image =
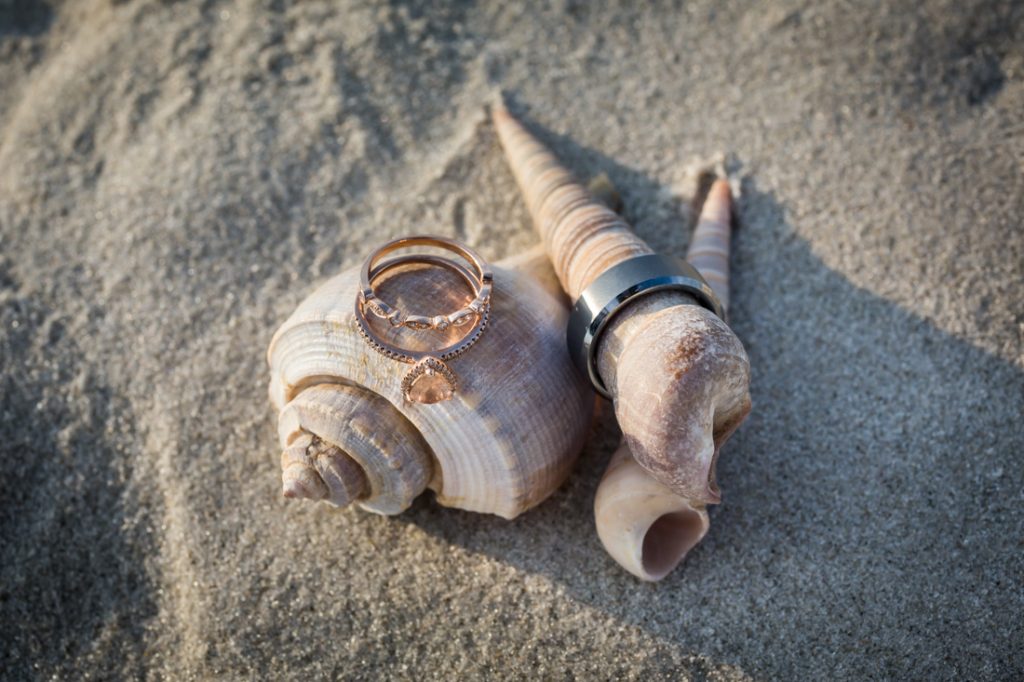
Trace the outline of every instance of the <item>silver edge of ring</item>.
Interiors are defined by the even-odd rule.
[[[611,399],[611,395],[603,383],[597,370],[596,356],[600,335],[618,312],[628,303],[647,294],[668,290],[678,290],[693,297],[696,304],[707,309],[724,320],[722,307],[711,288],[696,269],[682,261],[657,254],[645,254],[622,262],[604,272],[582,292],[571,310],[567,333],[569,352],[578,369],[587,376],[595,390],[605,398]],[[646,266],[642,275],[627,272]],[[597,310],[590,302],[596,298],[601,301]],[[589,320],[584,318],[589,312]]]

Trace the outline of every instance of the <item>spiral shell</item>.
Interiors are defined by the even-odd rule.
[[[652,249],[636,235],[622,217],[603,202],[596,200],[590,191],[576,181],[571,172],[564,168],[553,154],[537,140],[500,104],[493,109],[495,125],[509,162],[559,280],[569,297],[575,301],[586,287],[608,268],[631,257],[652,253]]]
[[[614,455],[598,488],[594,508],[598,534],[606,550],[627,570],[643,580],[656,581],[666,576],[708,532],[709,520],[705,505],[676,492],[657,480],[636,461],[624,442]],[[728,262],[731,216],[729,186],[724,180],[718,180],[713,185],[705,201],[688,253],[688,261],[700,269],[721,300],[728,301]],[[722,445],[749,407],[749,402],[740,400],[740,414],[716,427],[713,414],[710,431],[706,426],[698,432],[698,437],[711,434],[711,442],[704,442],[698,462],[712,470]],[[729,380],[709,381],[698,375],[685,377],[688,384],[696,384],[695,409],[700,413],[701,403],[714,406],[721,398],[707,394],[730,384]],[[713,472],[707,479],[714,482]]]
[[[598,373],[611,394],[625,444],[617,462],[634,461],[654,480],[650,481],[630,464],[629,475],[607,475],[597,517],[601,538],[615,538],[608,552],[636,575],[650,580],[664,573],[644,569],[637,543],[647,536],[651,527],[661,531],[672,524],[657,524],[661,508],[640,505],[656,482],[661,500],[673,500],[679,509],[701,514],[705,505],[721,501],[714,470],[721,445],[749,413],[749,362],[741,343],[723,321],[697,304],[684,293],[668,291],[651,294],[629,304],[605,329],[597,349]],[[515,176],[562,285],[574,301],[596,277],[619,262],[652,251],[614,210],[591,194],[499,103],[493,110],[494,123]],[[713,198],[695,244],[709,247],[722,232],[710,224],[713,210],[715,226],[728,228],[728,186],[712,191]],[[717,265],[717,287],[727,293],[728,231],[724,251],[709,248],[694,253]],[[685,553],[689,546],[677,542],[666,555]],[[673,533],[658,532],[656,542],[668,542]],[[615,520],[627,519],[634,529],[628,531]],[[614,507],[631,508],[626,514],[609,513]]]
[[[705,199],[697,225],[691,238],[686,257],[687,261],[699,271],[712,288],[724,308],[728,310],[730,303],[729,278],[729,263],[731,232],[731,192],[728,181],[718,178],[712,184]]]
[[[655,479],[635,461],[626,445],[622,444],[613,455],[595,495],[594,510],[596,525],[601,542],[612,557],[631,573],[644,580],[657,581],[665,577],[706,534],[710,525],[705,505],[693,503],[675,493]]]
[[[429,486],[441,504],[511,518],[542,501],[565,479],[584,442],[593,404],[593,393],[571,366],[564,343],[567,307],[524,272],[495,265],[489,329],[470,350],[449,363],[459,378],[459,389],[451,400],[429,405],[406,402],[400,386],[410,366],[373,351],[360,334],[354,316],[354,298],[359,288],[356,268],[335,276],[309,296],[275,334],[268,352],[271,401],[278,410],[285,493],[345,505],[352,502],[372,512],[398,514]],[[455,310],[465,303],[464,287],[452,274],[439,269],[412,267],[395,271],[381,286],[382,294],[408,311]],[[403,348],[438,340],[429,334],[459,335],[459,329],[420,331],[398,328],[379,331]]]

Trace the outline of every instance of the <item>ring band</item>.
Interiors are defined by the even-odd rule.
[[[597,392],[608,399],[612,398],[597,372],[596,355],[600,335],[615,315],[628,303],[644,295],[665,290],[677,290],[692,296],[698,304],[724,319],[723,308],[711,288],[695,268],[683,261],[658,254],[649,254],[632,258],[613,266],[600,275],[583,291],[571,310],[567,328],[567,341],[570,355],[578,369],[587,376]]]
[[[408,364],[415,364],[429,358],[436,358],[442,360],[451,360],[464,352],[479,339],[489,320],[489,307],[484,310],[471,330],[454,343],[440,349],[428,351],[416,351],[400,348],[387,342],[372,329],[357,299],[355,310],[355,318],[361,334],[370,346],[386,357]],[[426,263],[449,269],[460,275],[472,287],[473,275],[465,268],[454,262],[439,256],[411,254],[406,256],[397,257],[375,266],[371,274],[371,281],[388,270],[410,263]]]
[[[397,327],[405,326],[413,329],[422,330],[433,328],[443,331],[450,326],[464,326],[475,316],[479,318],[483,310],[488,306],[492,288],[492,274],[483,259],[472,249],[454,240],[443,237],[427,235],[419,235],[396,239],[383,245],[371,254],[364,263],[360,275],[361,289],[358,300],[363,315],[370,312]],[[382,257],[397,250],[410,248],[416,246],[430,246],[450,251],[464,259],[475,271],[476,282],[471,284],[476,297],[465,307],[447,315],[427,316],[406,314],[378,297],[372,287],[375,266]]]
[[[475,292],[477,287],[477,281],[474,274],[465,267],[452,260],[429,254],[412,254],[405,256],[395,257],[374,266],[370,274],[370,282],[375,281],[378,277],[399,266],[416,263],[426,264],[448,269],[458,274],[469,287]]]
[[[450,399],[458,389],[458,379],[446,362],[460,355],[479,340],[489,321],[492,276],[489,269],[476,253],[460,244],[443,238],[427,237],[411,237],[388,243],[373,253],[364,263],[363,274],[364,285],[355,299],[355,321],[364,340],[376,351],[387,357],[413,366],[403,379],[401,386],[402,394],[407,401],[431,404]],[[410,263],[424,263],[448,269],[459,275],[477,296],[468,306],[446,316],[404,316],[400,324],[393,319],[402,314],[395,308],[377,298],[372,288],[373,282],[388,270]],[[443,332],[451,326],[462,326],[475,317],[475,322],[469,330],[453,343],[443,348],[424,351],[414,351],[391,344],[374,331],[366,314],[367,310],[386,320],[395,328],[404,326],[411,329],[436,329]],[[465,259],[470,267],[440,256],[414,253],[378,262],[386,254],[404,247],[418,245],[437,246],[454,252]],[[408,323],[423,320],[423,325]]]

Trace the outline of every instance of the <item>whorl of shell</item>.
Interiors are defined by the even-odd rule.
[[[402,378],[411,367],[375,352],[361,337],[354,319],[354,300],[359,287],[356,268],[333,277],[309,296],[275,334],[267,354],[271,371],[270,397],[278,411],[285,496],[322,500],[342,507],[353,502],[376,513],[395,514],[408,507],[416,496],[429,486],[443,505],[512,518],[546,498],[566,478],[585,438],[593,406],[593,393],[571,366],[564,343],[567,308],[526,273],[495,265],[489,327],[473,347],[449,363],[460,379],[454,398],[437,404],[406,403],[401,391]],[[448,270],[413,266],[390,272],[378,288],[380,295],[405,310],[434,315],[461,307],[471,298],[466,286]],[[446,338],[429,338],[429,334],[455,336],[459,330],[421,332],[391,327],[376,330],[396,345],[413,348],[445,342]]]
[[[636,235],[621,216],[601,201],[596,201],[590,191],[576,180],[570,171],[564,168],[553,154],[520,124],[500,103],[492,109],[495,126],[511,167],[562,287],[573,301],[599,275],[613,265],[632,257],[652,253],[652,249]]]
[[[721,444],[749,412],[749,364],[743,346],[723,320],[696,304],[685,294],[669,291],[644,296],[616,315],[605,330],[597,353],[599,374],[610,391],[624,439],[637,462],[670,489],[698,504],[717,503],[721,498],[715,479],[715,461]],[[560,281],[573,300],[601,273],[618,262],[652,251],[629,227],[622,217],[588,192],[557,159],[499,103],[493,109],[494,123],[512,169]]]
[[[618,422],[631,452],[640,464],[671,489],[692,501],[710,505],[721,501],[715,469],[720,446],[734,431],[750,411],[748,359],[740,341],[725,323],[707,309],[652,295],[636,302],[608,325],[599,347],[598,366],[601,377],[611,389]]]
[[[666,576],[705,535],[710,527],[705,505],[692,502],[674,492],[655,479],[637,463],[624,442],[614,453],[597,491],[594,504],[595,520],[600,540],[611,556],[631,573],[644,580],[656,581]]]
[[[729,264],[731,229],[731,191],[727,180],[719,179],[713,182],[704,201],[699,220],[689,243],[686,260],[698,270],[713,289],[725,309],[729,309]]]

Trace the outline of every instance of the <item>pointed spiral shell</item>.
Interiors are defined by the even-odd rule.
[[[553,154],[537,140],[503,106],[497,106],[493,112],[496,128],[514,174],[563,288],[573,301],[598,276],[611,266],[631,257],[652,253],[652,249],[635,234],[620,215],[598,200],[564,168]]]
[[[597,350],[598,372],[612,395],[618,420],[633,456],[653,475],[676,492],[704,505],[720,501],[714,466],[719,444],[749,412],[749,363],[741,343],[725,323],[681,292],[657,292],[631,303],[607,325]],[[573,300],[608,267],[652,250],[632,231],[622,217],[592,195],[521,123],[499,103],[493,110],[494,123],[512,169],[560,281]]]
[[[721,501],[714,470],[721,445],[749,413],[749,362],[741,343],[724,322],[682,293],[665,290],[632,302],[607,325],[597,349],[598,372],[611,394],[626,448],[619,461],[634,461],[655,480],[646,480],[638,468],[630,468],[630,476],[608,476],[602,485],[616,487],[615,494],[606,489],[596,516],[602,538],[617,538],[618,545],[608,550],[624,567],[642,577],[656,575],[644,569],[635,539],[649,537],[649,529],[663,530],[672,524],[660,524],[646,511],[647,531],[639,533],[611,527],[613,520],[630,516],[608,513],[615,506],[637,506],[653,485],[683,508],[699,514],[704,505]],[[500,103],[493,110],[494,123],[512,169],[560,281],[573,300],[602,272],[622,261],[651,251],[616,212],[588,192]],[[717,265],[717,286],[727,291],[728,231],[724,249],[712,254],[713,239],[729,226],[727,188],[713,190],[707,218],[696,240],[711,271]],[[689,547],[682,543],[674,550],[680,558]],[[674,535],[659,532],[660,542],[667,542]]]
[[[691,238],[686,257],[687,261],[699,271],[712,288],[724,308],[728,310],[730,301],[729,282],[729,263],[731,232],[731,194],[728,182],[723,179],[717,179],[711,186],[705,199],[697,225]]]

